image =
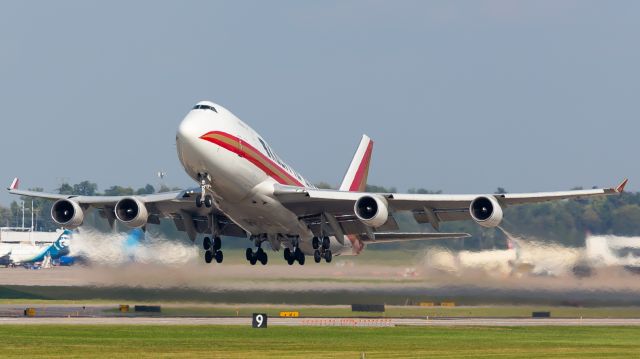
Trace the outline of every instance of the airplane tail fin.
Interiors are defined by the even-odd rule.
[[[356,151],[349,167],[345,175],[339,190],[344,191],[364,191],[366,186],[370,162],[373,146],[373,141],[368,136],[364,135]]]
[[[49,247],[48,253],[52,258],[56,258],[69,252],[70,241],[72,236],[72,231],[65,229],[60,235],[56,241]]]

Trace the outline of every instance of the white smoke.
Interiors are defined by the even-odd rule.
[[[91,229],[84,229],[74,234],[70,248],[70,255],[84,257],[91,263],[110,266],[118,266],[128,263],[162,264],[167,265],[178,265],[199,259],[197,246],[191,244],[185,244],[178,241],[169,239],[160,235],[151,235],[147,233],[144,239],[134,246],[127,242],[128,234],[123,232],[105,233]]]
[[[579,248],[568,247],[531,238],[526,238],[514,235],[501,228],[510,243],[507,248],[478,251],[453,251],[439,247],[431,248],[425,253],[424,266],[426,270],[458,276],[465,276],[482,274],[486,276],[495,277],[521,276],[525,275],[536,276],[551,276],[555,277],[575,275],[576,269],[587,268],[594,270],[628,266],[640,267],[640,257],[629,254],[622,256],[615,253],[614,248],[637,248],[640,253],[640,237],[597,236],[587,235],[585,247]]]

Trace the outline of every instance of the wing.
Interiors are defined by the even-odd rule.
[[[69,200],[75,202],[84,210],[91,208],[97,209],[100,215],[108,220],[112,227],[115,221],[114,208],[120,200],[127,198],[134,198],[144,204],[149,214],[148,223],[159,224],[161,218],[167,218],[173,220],[178,230],[187,232],[190,238],[194,241],[198,233],[211,233],[211,226],[218,226],[221,235],[244,237],[247,233],[216,208],[196,207],[195,202],[196,196],[200,195],[200,188],[195,188],[170,192],[145,195],[119,196],[88,196],[57,194],[24,190],[17,189],[18,181],[16,178],[8,189],[10,193],[15,195],[53,200]]]
[[[437,231],[441,222],[471,219],[470,206],[475,199],[481,197],[489,197],[494,199],[503,207],[514,205],[544,202],[567,199],[585,198],[597,196],[617,194],[622,192],[628,181],[625,179],[621,184],[613,188],[607,188],[553,192],[499,194],[481,195],[413,194],[382,193],[378,194],[313,189],[278,185],[273,193],[283,205],[295,213],[302,219],[307,221],[315,233],[332,215],[342,228],[345,234],[361,234],[367,232],[370,238],[373,233],[361,223],[354,214],[354,206],[356,201],[365,195],[378,195],[384,197],[388,204],[390,215],[389,220],[380,228],[375,228],[382,231],[399,229],[392,214],[401,211],[410,211],[419,223],[431,223]]]

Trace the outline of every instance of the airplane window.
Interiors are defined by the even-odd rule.
[[[265,150],[265,151],[269,157],[273,157],[271,153],[265,143],[261,138],[258,138],[259,141]]]
[[[217,113],[217,111],[214,107],[207,105],[197,105],[192,108],[194,109],[198,109],[209,110],[213,111]]]

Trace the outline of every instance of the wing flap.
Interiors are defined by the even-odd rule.
[[[467,233],[450,233],[428,232],[417,233],[409,232],[375,232],[375,240],[368,240],[366,237],[361,239],[368,244],[375,243],[387,243],[411,241],[424,240],[453,239],[467,238],[472,236]]]

